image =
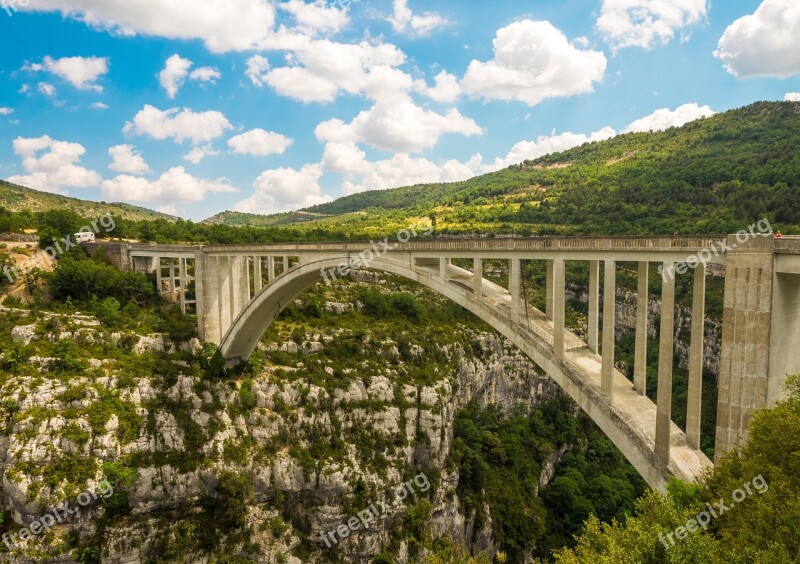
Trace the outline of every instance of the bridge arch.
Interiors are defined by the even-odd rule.
[[[681,430],[672,422],[672,447],[668,464],[654,452],[655,437],[648,431],[650,416],[655,420],[656,406],[647,397],[636,394],[622,374],[616,373],[616,401],[613,405],[603,399],[599,384],[587,376],[587,368],[593,361],[584,354],[569,353],[563,358],[558,358],[549,343],[535,333],[520,326],[504,311],[468,290],[412,265],[412,260],[401,261],[383,257],[370,263],[370,269],[394,274],[416,282],[444,296],[470,311],[512,342],[563,389],[589,416],[614,443],[650,486],[663,488],[672,475],[690,481],[711,464],[703,454],[689,446]],[[220,343],[221,354],[227,359],[248,359],[264,333],[285,307],[304,291],[322,280],[322,271],[348,264],[348,255],[311,258],[277,278],[250,301],[236,318]],[[620,409],[620,398],[626,409]]]

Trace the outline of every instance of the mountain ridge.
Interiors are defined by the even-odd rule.
[[[216,214],[213,223],[231,226],[293,226],[301,228],[375,228],[381,223],[398,227],[427,213],[436,216],[440,233],[461,234],[472,232],[490,233],[507,232],[526,235],[564,234],[657,235],[734,232],[751,221],[768,217],[792,232],[800,223],[800,102],[758,102],[660,132],[621,134],[609,140],[592,142],[460,182],[427,184],[364,192],[289,213],[260,216],[235,212]]]
[[[67,209],[84,216],[100,216],[106,213],[112,213],[117,217],[136,221],[138,220],[159,219],[176,220],[176,217],[142,207],[120,202],[115,203],[97,202],[46,192],[11,183],[5,180],[0,180],[0,207],[13,212],[39,212],[57,209]]]

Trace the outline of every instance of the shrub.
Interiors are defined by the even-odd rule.
[[[113,297],[107,297],[97,304],[95,310],[96,314],[100,321],[107,325],[114,326],[119,322],[121,305],[117,299]]]
[[[255,408],[257,404],[256,395],[253,389],[253,381],[249,379],[243,382],[238,393],[240,402],[242,407],[245,411],[249,411]]]
[[[392,306],[401,314],[413,321],[422,316],[425,310],[424,306],[419,301],[415,296],[409,293],[401,293],[393,296],[391,299]]]
[[[303,312],[306,316],[316,318],[321,318],[325,312],[325,300],[320,297],[312,297],[306,301],[303,308]]]
[[[211,510],[216,521],[222,529],[228,531],[242,527],[246,524],[246,516],[248,504],[253,496],[253,485],[250,476],[223,470],[219,477],[215,493],[215,498]]]
[[[374,288],[370,288],[361,292],[360,300],[363,304],[363,310],[365,314],[371,317],[378,318],[386,317],[389,312],[389,303],[387,297],[381,293],[380,289]]]

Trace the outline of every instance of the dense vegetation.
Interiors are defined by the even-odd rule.
[[[797,531],[800,511],[800,379],[789,380],[790,398],[771,409],[760,411],[752,418],[748,442],[740,451],[727,457],[695,486],[674,481],[670,484],[667,495],[652,491],[636,502],[636,514],[625,521],[604,525],[593,517],[586,523],[586,530],[577,540],[577,548],[560,551],[555,559],[558,564],[616,564],[620,562],[655,564],[685,564],[701,562],[733,564],[767,563],[774,564],[795,563],[800,555],[800,535]],[[718,515],[705,526],[674,534],[677,529],[713,508]],[[725,509],[720,509],[719,502],[724,502]]]
[[[591,515],[597,515],[604,522],[622,518],[633,509],[634,500],[646,490],[646,485],[613,445],[584,414],[575,419],[573,403],[564,396],[550,401],[530,414],[520,410],[505,417],[495,406],[482,411],[474,402],[457,415],[451,461],[459,471],[458,493],[466,515],[476,514],[476,527],[480,528],[485,521],[487,507],[492,519],[496,539],[507,562],[523,562],[526,556],[548,556],[552,549],[570,545],[573,535],[582,530],[584,521]],[[540,477],[546,460],[558,453],[564,454],[554,459],[557,464],[554,480],[540,493]]]

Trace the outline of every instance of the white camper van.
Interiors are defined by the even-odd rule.
[[[95,242],[95,234],[92,232],[82,232],[74,234],[75,241],[79,244],[82,243],[91,243]]]

